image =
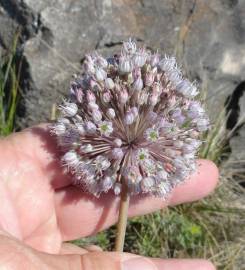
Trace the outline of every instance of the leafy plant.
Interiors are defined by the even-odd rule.
[[[15,57],[18,39],[18,35],[17,34],[13,42],[12,48],[8,55],[0,59],[0,136],[6,136],[14,130],[14,123],[16,112],[17,105],[18,101],[19,85],[19,73],[20,69],[17,69],[15,62]]]

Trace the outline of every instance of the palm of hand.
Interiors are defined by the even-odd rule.
[[[15,135],[10,138],[11,144],[7,141],[3,142],[0,160],[0,176],[3,180],[2,184],[3,194],[2,201],[6,202],[1,211],[5,218],[5,229],[32,246],[38,249],[52,252],[58,252],[62,241],[62,235],[57,223],[57,218],[55,204],[55,190],[60,187],[69,183],[69,178],[58,171],[59,167],[58,161],[55,160],[57,152],[53,143],[45,139],[46,134],[42,132],[41,128],[38,128],[23,134],[21,143]],[[61,179],[60,184],[58,178]]]

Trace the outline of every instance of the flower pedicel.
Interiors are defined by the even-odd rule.
[[[51,133],[56,135],[58,145],[63,153],[62,164],[68,168],[73,177],[74,185],[82,186],[84,190],[97,196],[112,189],[117,196],[122,192],[121,212],[127,213],[128,202],[130,195],[141,193],[149,193],[155,196],[166,198],[175,186],[184,181],[196,168],[196,154],[201,142],[199,138],[201,133],[207,130],[209,126],[209,120],[200,102],[194,99],[198,94],[197,87],[187,79],[183,77],[174,57],[162,57],[157,53],[153,54],[144,48],[137,48],[136,43],[130,40],[122,44],[121,54],[105,59],[96,52],[86,56],[83,74],[75,76],[71,84],[69,99],[60,106],[60,118],[51,126]],[[119,225],[120,234],[125,234],[125,217],[124,221],[120,212]],[[124,236],[121,237],[117,246],[117,251],[122,249]]]

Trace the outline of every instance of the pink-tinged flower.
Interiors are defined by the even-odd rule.
[[[73,177],[73,184],[81,186],[89,192],[97,196],[112,189],[117,196],[126,185],[129,194],[147,193],[166,198],[174,187],[185,180],[196,168],[196,154],[201,144],[200,135],[209,128],[209,120],[201,103],[195,99],[198,93],[197,87],[183,76],[174,57],[161,57],[159,53],[152,54],[144,48],[138,49],[135,42],[131,40],[123,43],[121,54],[106,59],[97,53],[87,55],[84,64],[84,72],[74,77],[70,91],[70,98],[60,105],[60,118],[51,126],[51,134],[56,136],[58,145],[63,153],[62,164],[68,168]]]

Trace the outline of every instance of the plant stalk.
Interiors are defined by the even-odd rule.
[[[123,252],[125,238],[126,228],[127,224],[128,212],[130,197],[126,187],[124,187],[121,193],[120,205],[119,212],[119,218],[117,226],[117,233],[116,238],[115,251],[119,252]]]

